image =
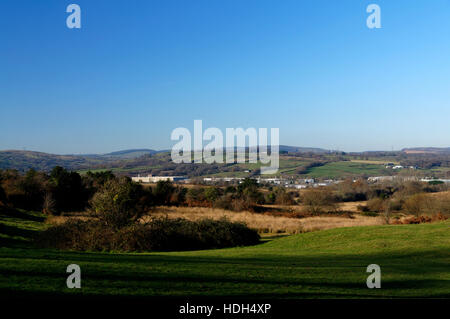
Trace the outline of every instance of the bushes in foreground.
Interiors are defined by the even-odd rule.
[[[91,214],[96,217],[105,224],[110,227],[116,229],[129,225],[138,221],[141,216],[149,209],[149,205],[148,205],[150,194],[144,190],[142,186],[136,183],[133,183],[128,177],[123,177],[121,178],[108,180],[93,197],[91,201]]]
[[[70,220],[65,223],[51,227],[40,234],[36,241],[40,247],[76,250],[107,251],[173,251],[211,249],[258,244],[260,238],[256,230],[251,229],[242,223],[231,222],[225,219],[219,220],[213,220],[207,219],[193,222],[183,219],[156,218],[145,224],[135,224],[116,230],[99,221],[92,221]]]

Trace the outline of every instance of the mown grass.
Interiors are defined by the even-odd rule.
[[[295,235],[267,241],[260,245],[227,249],[168,253],[158,252],[134,254],[60,251],[34,248],[29,238],[45,226],[37,214],[24,214],[19,217],[14,217],[2,215],[1,224],[11,227],[6,233],[2,229],[0,253],[0,292],[10,296],[16,294],[52,295],[131,296],[181,296],[275,298],[367,298],[450,297],[450,222],[432,224],[343,228]],[[73,263],[80,265],[82,273],[82,289],[66,289],[66,266]],[[382,289],[368,289],[366,285],[366,266],[376,263],[382,267]],[[16,242],[12,243],[5,240],[15,238]],[[30,229],[34,232],[21,232]]]

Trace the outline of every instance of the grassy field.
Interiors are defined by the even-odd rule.
[[[382,162],[358,160],[353,160],[351,161],[347,161],[331,162],[324,165],[311,168],[304,174],[301,174],[305,177],[324,178],[341,178],[349,176],[366,175],[371,176],[390,175],[393,170],[386,169],[382,164]],[[302,159],[280,157],[280,166],[277,174],[266,176],[269,177],[284,175],[295,175],[299,167],[306,165],[311,161],[300,160]],[[209,175],[216,177],[248,177],[250,174],[243,171],[238,171],[236,172],[222,172]],[[260,167],[260,164],[234,164],[244,169],[248,169],[253,170]]]
[[[316,178],[335,178],[349,176],[361,175],[365,174],[371,176],[375,176],[388,175],[391,171],[387,169],[383,166],[378,164],[373,164],[356,162],[346,161],[342,161],[340,162],[332,162],[327,164],[323,166],[314,167],[309,170],[307,174],[308,176]]]
[[[450,297],[450,222],[433,224],[342,228],[294,235],[270,240],[257,246],[205,251],[140,253],[132,254],[88,252],[66,252],[33,248],[30,238],[45,226],[40,215],[22,212],[20,216],[8,216],[2,214],[0,220],[0,293],[10,295],[28,293],[43,295],[63,295],[67,294],[139,296],[186,296],[274,298],[292,299],[305,298],[440,297]],[[66,266],[73,263],[79,264],[82,272],[82,289],[65,289]],[[382,267],[382,289],[366,289],[366,266],[376,263]]]
[[[291,175],[295,174],[297,168],[303,165],[310,163],[311,162],[306,160],[300,159],[280,156],[279,165],[279,171],[275,174],[269,174],[265,177],[272,177],[279,176],[284,174]],[[228,172],[221,172],[213,174],[209,174],[208,176],[215,177],[247,177],[251,175],[244,170],[249,170],[253,171],[260,168],[262,166],[267,166],[260,163],[239,163],[231,165],[234,166],[239,167],[242,171]]]

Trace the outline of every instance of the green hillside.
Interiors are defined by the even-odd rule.
[[[383,166],[379,164],[372,164],[358,163],[347,161],[342,161],[338,162],[332,162],[322,166],[314,167],[309,170],[307,174],[308,175],[315,178],[319,178],[323,177],[328,178],[336,178],[350,176],[366,175],[373,176],[388,175],[392,174],[392,170],[387,169]]]
[[[30,239],[36,232],[45,227],[39,215],[22,212],[20,216],[8,216],[3,212],[0,222],[0,292],[8,295],[21,293],[44,294],[122,295],[127,296],[224,296],[266,298],[360,298],[383,297],[387,298],[430,297],[450,297],[450,223],[346,228],[301,234],[272,240],[256,246],[216,250],[184,252],[160,252],[141,254],[63,252],[33,248]],[[79,264],[82,270],[82,289],[72,290],[65,288],[66,266],[73,263]],[[382,277],[382,289],[366,289],[366,267],[370,264],[381,265]]]

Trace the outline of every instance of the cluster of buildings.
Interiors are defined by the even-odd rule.
[[[258,184],[283,186],[289,188],[302,189],[310,187],[328,186],[330,185],[339,183],[340,181],[336,180],[332,180],[318,181],[313,178],[297,179],[290,179],[278,177],[270,178],[266,178],[259,177],[255,178]],[[143,176],[138,175],[137,177],[132,177],[132,181],[140,183],[156,183],[160,181],[167,181],[183,183],[188,183],[191,181],[185,176],[155,176],[151,175]],[[239,184],[246,178],[242,177],[204,177],[202,181],[207,184],[217,184],[230,183]]]
[[[188,178],[184,176],[152,176],[154,175],[142,176],[138,175],[137,177],[132,177],[132,181],[142,183],[156,183],[160,181],[166,181],[177,182],[184,181],[188,180]]]
[[[318,181],[313,178],[297,179],[277,177],[267,178],[258,177],[254,179],[260,184],[283,186],[287,188],[303,189],[305,188],[327,186],[338,184],[342,181],[340,180],[327,179],[329,180]],[[413,176],[374,176],[367,179],[368,183],[384,182],[397,180],[406,181],[438,182],[441,182],[450,184],[450,179],[442,179],[424,178],[420,179]],[[138,175],[137,177],[132,177],[133,182],[146,183],[156,183],[160,181],[166,181],[186,183],[190,181],[187,176],[155,176],[151,175],[143,176]],[[246,178],[242,177],[204,177],[203,182],[207,184],[240,183]]]
[[[313,178],[299,179],[289,179],[278,177],[270,178],[266,178],[258,177],[254,179],[260,184],[285,186],[284,187],[288,188],[292,188],[301,189],[311,187],[327,186],[338,183],[341,181],[333,180],[327,180],[319,182]],[[240,183],[246,178],[240,177],[206,177],[202,179],[204,183],[212,184],[229,183]]]
[[[393,163],[388,163],[384,164],[386,168],[394,170],[409,169],[414,169],[414,170],[418,168],[417,166],[410,166],[396,165]]]
[[[413,176],[377,176],[373,177],[369,177],[367,180],[371,183],[382,182],[398,180],[403,181],[412,181],[431,182],[435,182],[450,183],[450,179],[445,179],[425,178],[420,178]]]

